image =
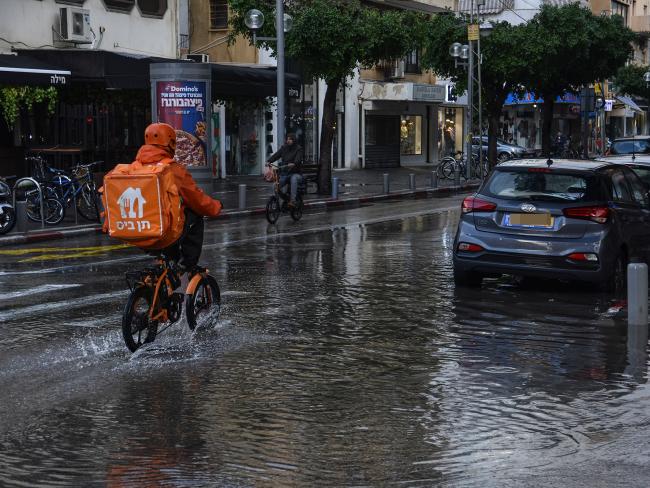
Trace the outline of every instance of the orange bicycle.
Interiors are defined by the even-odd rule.
[[[184,294],[174,291],[181,283],[178,264],[161,254],[156,257],[156,265],[137,272],[126,272],[126,279],[131,292],[123,313],[122,324],[122,331],[125,342],[130,351],[134,352],[144,344],[153,342],[158,335],[180,319],[184,304],[189,328],[194,331],[200,317],[209,315],[214,319],[218,318],[221,306],[220,291],[216,279],[209,274],[207,269],[199,268],[190,280]],[[157,330],[162,325],[165,329]]]

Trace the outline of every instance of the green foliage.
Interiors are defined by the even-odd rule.
[[[606,17],[593,15],[590,10],[574,3],[559,7],[544,5],[539,12],[528,24],[529,37],[537,42],[528,45],[526,56],[531,68],[525,84],[538,94],[559,95],[566,91],[576,91],[581,86],[604,80],[614,75],[620,67],[624,65],[633,50],[631,44],[637,36],[623,24],[619,16]]]
[[[650,91],[644,79],[644,76],[646,72],[650,71],[650,66],[644,66],[628,65],[620,68],[614,78],[614,85],[618,93],[649,99],[650,97]]]
[[[327,81],[342,79],[351,75],[359,62],[366,67],[375,64],[382,60],[398,58],[419,46],[424,24],[424,17],[413,12],[395,11],[380,11],[362,6],[358,0],[303,0],[287,2],[286,12],[294,17],[293,29],[285,37],[285,54],[291,58],[299,60],[309,77],[321,78]],[[232,31],[228,42],[233,43],[237,36],[242,35],[252,41],[252,36],[244,22],[244,16],[249,9],[256,8],[263,12],[266,21],[258,34],[262,37],[275,37],[275,33],[273,1],[249,0],[230,0],[230,7],[233,14],[230,20]],[[256,46],[268,48],[276,55],[276,43],[272,41],[258,41]]]
[[[0,88],[0,109],[8,126],[12,127],[19,114],[22,107],[30,111],[35,103],[47,103],[48,113],[53,114],[55,109],[58,97],[58,93],[55,87],[42,88],[40,87],[22,86],[4,86]]]

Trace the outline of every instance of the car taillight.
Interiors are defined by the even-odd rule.
[[[598,206],[589,206],[585,207],[564,208],[563,213],[566,217],[590,220],[602,224],[607,222],[610,211],[608,207]]]
[[[492,211],[496,209],[496,204],[488,201],[482,200],[473,196],[465,198],[462,203],[462,213],[477,212],[487,212]]]
[[[567,258],[575,261],[598,262],[598,257],[596,254],[592,253],[573,253],[569,255],[568,254]]]
[[[461,242],[458,245],[458,251],[469,252],[479,252],[485,250],[479,245],[469,243]]]

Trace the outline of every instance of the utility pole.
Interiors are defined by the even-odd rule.
[[[474,8],[475,0],[471,0],[470,7],[470,27],[468,27],[468,44],[469,48],[468,69],[468,104],[466,126],[466,160],[466,177],[469,181],[471,177],[472,141],[473,137],[473,119],[474,97],[473,87],[474,75],[474,50],[472,37],[470,29],[474,22]]]
[[[284,7],[283,0],[276,0],[276,26],[277,48],[277,121],[276,123],[278,140],[277,145],[278,149],[283,145],[285,137],[285,64],[284,13]]]
[[[479,31],[477,42],[477,55],[478,89],[478,121],[479,127],[478,131],[480,140],[479,151],[479,175],[482,180],[486,175],[483,174],[483,162],[484,158],[483,151],[483,136],[482,113],[482,92],[481,69],[482,57],[481,53],[480,32],[480,7],[484,4],[484,0],[477,0],[477,23]]]

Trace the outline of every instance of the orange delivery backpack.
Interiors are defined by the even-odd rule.
[[[172,159],[165,159],[155,164],[143,164],[138,161],[128,164],[119,164],[104,177],[103,186],[100,190],[104,207],[104,218],[103,229],[112,237],[146,250],[164,249],[175,242],[182,236],[185,218],[180,194],[171,167]]]

